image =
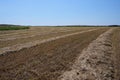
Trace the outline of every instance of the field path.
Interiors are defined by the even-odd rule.
[[[0,57],[0,76],[0,80],[37,80],[57,80],[57,79],[63,72],[71,70],[71,68],[70,68],[75,60],[76,60],[77,56],[80,55],[82,50],[86,47],[101,34],[105,32],[109,28],[103,28],[105,29],[92,30],[76,33],[69,34],[67,35],[61,36],[47,40],[44,41],[38,45],[27,48],[22,49],[17,51],[9,52],[6,53],[8,54],[2,55]]]

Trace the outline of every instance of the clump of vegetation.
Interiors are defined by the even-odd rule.
[[[4,24],[0,25],[0,31],[9,30],[18,30],[25,29],[29,29],[29,27],[28,26],[24,26],[14,25],[9,25]]]

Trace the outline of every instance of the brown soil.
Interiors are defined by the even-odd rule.
[[[64,71],[69,70],[70,70],[70,67],[73,63],[77,56],[81,53],[82,49],[83,49],[88,46],[89,43],[95,39],[101,34],[107,30],[108,29],[100,29],[100,30],[89,32],[72,36],[71,36],[64,38],[53,41],[38,45],[33,47],[20,50],[21,51],[12,52],[6,55],[1,55],[0,58],[0,80],[36,80],[34,79],[41,80],[57,80],[57,79]]]

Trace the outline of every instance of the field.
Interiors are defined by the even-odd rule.
[[[120,45],[120,28],[112,27],[59,27],[30,27],[30,29],[18,30],[16,30],[0,31],[0,80],[120,80],[120,61],[120,49],[119,51]]]

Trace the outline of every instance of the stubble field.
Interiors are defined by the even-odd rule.
[[[22,30],[4,31],[0,31],[0,80],[119,80],[120,78],[120,68],[119,64],[120,56],[120,49],[119,51],[120,45],[120,28],[116,28],[100,27],[99,28],[93,27],[44,27],[31,27],[30,29]]]

